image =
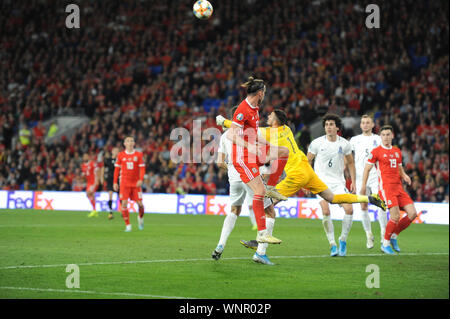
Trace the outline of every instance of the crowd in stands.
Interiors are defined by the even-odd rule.
[[[396,136],[394,142],[403,151],[403,164],[414,182],[407,189],[415,201],[448,202],[449,186],[449,120],[448,1],[381,1],[381,29],[368,29],[365,25],[366,9],[349,0],[305,1],[231,0],[214,3],[214,16],[208,21],[195,20],[191,11],[192,1],[78,1],[81,12],[81,28],[66,29],[64,7],[59,0],[18,2],[1,1],[0,9],[0,189],[83,190],[85,185],[81,173],[81,157],[86,152],[99,159],[114,146],[122,147],[123,138],[129,134],[135,137],[136,147],[144,152],[146,160],[145,192],[213,194],[228,194],[227,174],[210,163],[175,163],[170,160],[170,150],[176,141],[170,140],[170,132],[177,127],[185,127],[192,132],[194,119],[202,121],[202,128],[216,127],[216,114],[228,115],[228,109],[242,100],[245,92],[238,86],[251,75],[268,82],[267,96],[259,113],[265,117],[275,108],[285,109],[300,148],[306,151],[311,138],[308,127],[326,112],[359,117],[364,114],[374,115],[376,133],[383,124],[393,124]],[[48,132],[42,123],[56,116],[86,114],[91,120],[69,138],[65,137],[51,145],[44,142]],[[360,133],[356,130],[347,129],[342,132],[345,137]]]

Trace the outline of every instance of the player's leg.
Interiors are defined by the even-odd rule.
[[[254,194],[253,199],[253,208],[258,229],[257,239],[256,239],[259,243],[263,242],[273,244],[280,244],[281,240],[272,236],[267,233],[266,222],[264,208],[265,186],[263,183],[261,176],[258,175],[245,185],[251,188]]]
[[[125,231],[128,232],[132,230],[132,228],[129,219],[128,200],[130,193],[130,189],[129,187],[121,186],[120,189],[119,198],[121,201],[121,211],[126,227]]]
[[[369,214],[368,205],[368,203],[360,203],[361,217],[361,221],[366,234],[366,246],[368,249],[372,249],[374,245],[374,238],[371,227],[371,222]],[[356,193],[359,194],[361,189],[362,181],[359,179],[357,179],[356,184]],[[372,189],[369,185],[367,188],[368,193],[371,194]]]
[[[417,212],[414,205],[408,195],[406,194],[408,197],[411,203],[407,204],[403,206],[404,212],[405,210],[407,214],[404,217],[400,219],[391,237],[390,242],[392,247],[395,251],[400,252],[400,248],[399,247],[397,238],[399,234],[409,226],[417,216]]]
[[[275,187],[279,181],[288,160],[289,154],[289,148],[282,146],[281,147],[272,145],[266,148],[267,152],[267,158],[272,161],[271,166],[271,173],[267,182],[267,192],[266,196],[272,198],[280,200],[286,200],[287,198],[279,193]]]
[[[109,198],[108,202],[109,212],[108,219],[113,219],[112,202],[113,194],[112,185],[110,185],[108,183],[108,192]],[[111,188],[109,187],[111,186]]]
[[[246,193],[245,202],[247,203],[249,211],[249,218],[252,225],[252,230],[256,231],[257,230],[257,226],[255,216],[253,210],[253,193],[252,193],[248,191]]]
[[[270,199],[266,198],[265,201],[266,226],[267,232],[272,237],[275,221],[275,212],[274,207]],[[274,265],[267,256],[266,252],[267,246],[268,248],[268,243],[258,243],[257,249],[252,259],[256,262],[268,265]]]
[[[240,182],[231,182],[230,187],[230,196],[231,212],[225,216],[223,224],[219,241],[215,249],[212,254],[212,259],[218,260],[221,256],[226,245],[228,238],[235,226],[236,221],[241,212],[241,208],[245,198],[247,194],[247,189],[244,183]]]
[[[385,234],[381,248],[382,251],[387,254],[394,254],[394,252],[391,247],[391,237],[398,225],[400,217],[400,211],[399,207],[396,203],[395,206],[389,207],[390,217],[386,227]]]
[[[350,204],[342,204],[342,208],[344,209],[345,213],[343,218],[342,225],[341,235],[339,238],[339,256],[346,256],[347,248],[347,239],[352,225],[353,217],[353,206]]]
[[[129,198],[134,201],[138,204],[138,215],[137,217],[139,231],[144,229],[144,206],[142,200],[142,189],[139,187],[132,187],[130,191],[130,193]]]
[[[87,196],[92,206],[92,210],[88,215],[88,217],[98,217],[98,212],[96,211],[95,194],[94,189],[94,185],[88,185],[87,188]]]
[[[337,246],[335,241],[334,230],[334,226],[331,219],[330,210],[328,202],[322,199],[319,203],[321,207],[323,216],[323,220],[322,221],[325,233],[330,245],[330,256],[334,257],[338,255],[338,251]]]

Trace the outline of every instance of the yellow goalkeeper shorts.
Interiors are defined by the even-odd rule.
[[[293,196],[302,188],[310,190],[313,194],[317,194],[329,188],[317,175],[307,161],[302,161],[295,169],[291,169],[286,172],[287,175],[276,187],[279,193],[287,197]]]

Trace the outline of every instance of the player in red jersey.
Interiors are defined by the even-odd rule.
[[[278,244],[282,241],[270,235],[266,229],[265,216],[263,200],[265,196],[274,198],[280,200],[286,200],[287,198],[278,193],[275,189],[277,183],[287,162],[289,152],[288,148],[272,145],[257,133],[259,122],[259,107],[265,97],[266,87],[264,81],[251,77],[242,86],[246,88],[247,96],[245,100],[240,103],[233,116],[233,120],[227,137],[233,142],[232,157],[233,164],[240,176],[241,180],[251,188],[254,192],[253,201],[253,208],[258,230],[257,241],[261,243],[266,243]],[[272,166],[276,169],[270,176],[267,183],[267,191],[259,172],[259,167],[271,160],[273,161]]]
[[[385,202],[390,212],[390,217],[387,224],[384,238],[381,249],[384,253],[390,254],[394,254],[392,248],[398,252],[400,251],[397,240],[398,234],[409,226],[416,217],[417,213],[413,201],[410,197],[404,190],[402,184],[402,180],[411,185],[411,178],[406,174],[402,166],[402,154],[399,148],[391,146],[394,135],[392,126],[386,125],[380,129],[381,145],[373,149],[365,167],[362,183],[361,194],[365,194],[366,190],[366,186],[370,170],[375,165],[378,173],[379,185],[379,195]],[[400,219],[400,208],[403,208],[407,215]]]
[[[95,206],[95,193],[97,190],[99,182],[98,167],[95,161],[90,158],[89,154],[85,153],[83,156],[82,173],[85,178],[86,182],[86,193],[88,198],[91,203],[93,210],[88,215],[88,217],[98,217],[98,213]]]
[[[145,171],[145,165],[143,159],[143,154],[134,149],[135,143],[134,138],[130,136],[127,136],[124,141],[125,150],[119,153],[115,165],[113,187],[116,192],[119,190],[118,180],[120,171],[120,187],[119,198],[121,201],[121,212],[126,225],[125,231],[127,232],[131,231],[131,225],[129,221],[128,199],[130,199],[137,202],[139,208],[138,221],[140,231],[144,228],[144,207],[142,201],[142,187]]]

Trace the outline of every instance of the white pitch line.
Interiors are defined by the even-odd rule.
[[[159,263],[182,262],[211,261],[209,262],[215,261],[210,258],[194,258],[192,259],[172,259],[154,260],[132,261],[103,262],[83,263],[78,263],[75,265],[82,266],[109,265],[131,264],[150,263]],[[36,265],[26,265],[8,266],[0,267],[0,270],[13,269],[40,268],[44,268],[67,267],[67,265],[73,263],[69,263],[65,264]],[[304,256],[271,256],[271,258],[276,259],[287,259],[291,258],[295,259],[314,258],[330,258],[329,255],[308,255]],[[441,255],[448,255],[448,252],[432,252],[428,253],[403,253],[397,255],[399,256],[418,256]],[[381,253],[377,254],[373,254],[348,254],[347,257],[363,257],[384,256],[388,255]],[[223,260],[245,260],[251,258],[247,256],[248,257],[230,257],[220,258]]]
[[[0,289],[19,290],[39,291],[44,292],[72,293],[92,294],[101,295],[108,295],[136,297],[156,298],[169,299],[197,299],[195,298],[186,297],[170,296],[166,296],[146,294],[126,293],[102,292],[92,291],[88,291],[73,289],[49,289],[39,288],[17,287],[0,287]]]

